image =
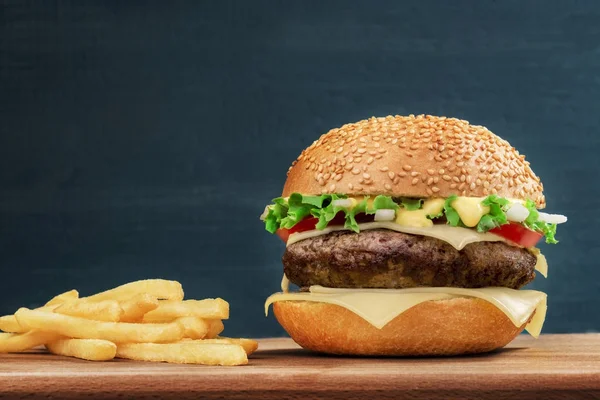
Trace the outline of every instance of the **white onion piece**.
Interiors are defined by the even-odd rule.
[[[509,221],[517,222],[521,222],[525,220],[529,215],[529,211],[526,207],[519,203],[515,203],[507,210],[506,215]]]
[[[393,221],[395,218],[395,210],[391,209],[381,209],[376,211],[374,219],[376,222]]]
[[[348,208],[352,207],[353,204],[351,199],[338,199],[332,201],[332,205],[335,206],[341,207]]]
[[[559,224],[567,222],[567,217],[563,215],[557,214],[551,214],[540,212],[539,213],[539,220],[548,223],[555,224]]]

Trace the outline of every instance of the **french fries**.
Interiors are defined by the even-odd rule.
[[[159,279],[148,279],[129,283],[97,294],[92,296],[86,297],[84,299],[91,302],[103,300],[113,300],[122,301],[130,299],[138,294],[145,293],[152,295],[160,299],[179,301],[183,300],[184,294],[181,284],[175,281],[170,281]]]
[[[184,329],[184,337],[192,339],[204,339],[207,335],[211,327],[210,321],[205,320],[195,317],[181,317],[176,320]]]
[[[53,354],[83,359],[93,361],[105,361],[113,359],[116,354],[117,347],[114,343],[105,340],[91,339],[63,339],[48,343],[44,346]]]
[[[79,294],[77,290],[71,290],[58,295],[57,295],[45,304],[46,307],[58,305],[62,304],[68,301],[75,300],[79,298]]]
[[[219,334],[223,332],[224,328],[224,323],[220,320],[210,320],[210,323],[208,332],[206,336],[206,338],[211,339],[216,338]]]
[[[229,318],[229,304],[222,299],[183,300],[183,290],[179,282],[155,279],[129,283],[95,295],[80,298],[77,291],[73,290],[57,295],[42,307],[34,309],[20,308],[15,314],[0,317],[0,330],[10,333],[0,333],[0,352],[22,352],[43,345],[50,353],[92,361],[106,361],[116,357],[144,361],[157,361],[188,364],[225,365],[242,365],[248,363],[248,356],[256,350],[258,343],[249,339],[235,339],[217,337],[224,330],[223,319]]]
[[[180,317],[186,317],[190,316],[208,319],[228,319],[229,315],[229,304],[221,298],[216,299],[194,300],[188,300],[180,302],[175,302],[169,301],[161,302],[158,308],[145,314],[143,318],[143,322],[168,322]]]
[[[155,296],[145,293],[141,293],[127,300],[122,301],[120,305],[123,310],[123,314],[120,320],[122,322],[141,322],[145,314],[155,309],[159,306],[159,301]]]
[[[66,337],[75,338],[102,339],[117,343],[148,343],[177,341],[183,337],[183,327],[176,322],[164,324],[144,324],[122,323],[102,322],[37,310],[30,310],[22,307],[15,314],[20,325],[26,328],[55,332]]]
[[[10,333],[23,333],[27,331],[20,326],[17,320],[14,315],[8,315],[0,317],[0,330]]]
[[[149,361],[166,362],[182,364],[228,365],[230,366],[247,364],[248,360],[247,355],[242,346],[234,344],[208,344],[201,341],[185,341],[180,343],[158,344],[153,343],[133,344],[124,344],[117,346],[117,352],[116,357],[142,361]]]
[[[205,343],[226,344],[235,344],[239,345],[244,349],[248,356],[255,352],[258,348],[258,344],[255,340],[240,338],[232,338],[220,337],[215,339],[206,339],[201,342]]]
[[[28,350],[52,341],[58,340],[61,336],[58,334],[51,332],[45,332],[34,330],[29,331],[29,332],[17,334],[7,333],[0,333],[0,353],[20,352]]]
[[[93,320],[111,322],[116,322],[120,321],[124,311],[116,300],[105,300],[97,302],[90,302],[78,300],[74,300],[65,302],[54,309],[55,313]]]

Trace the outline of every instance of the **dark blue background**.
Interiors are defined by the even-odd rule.
[[[189,297],[222,296],[232,303],[232,317],[225,332],[230,335],[272,336],[284,333],[272,317],[264,319],[263,300],[280,286],[282,243],[264,231],[258,217],[266,203],[280,194],[288,166],[304,147],[330,128],[375,115],[423,113],[461,117],[490,128],[526,154],[545,185],[549,211],[567,214],[570,222],[559,229],[560,245],[542,247],[550,262],[550,278],[537,280],[533,286],[550,294],[546,332],[584,332],[600,329],[600,278],[598,156],[600,152],[600,2],[588,1],[372,1],[270,1],[136,2],[114,1],[80,2],[26,2],[2,1],[0,24],[0,313],[10,313],[21,305],[36,306],[58,292],[77,287],[84,295],[135,279],[159,277],[181,280]]]

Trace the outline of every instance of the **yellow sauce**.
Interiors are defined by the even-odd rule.
[[[403,226],[420,227],[428,227],[433,226],[433,221],[427,216],[437,216],[442,212],[444,204],[444,199],[439,198],[425,200],[421,209],[411,211],[403,208],[398,209],[396,213],[396,223]]]

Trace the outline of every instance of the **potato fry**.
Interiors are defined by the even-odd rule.
[[[0,330],[5,332],[16,333],[22,333],[27,331],[21,327],[18,322],[14,315],[8,315],[0,317]]]
[[[202,339],[206,337],[212,324],[208,321],[195,317],[182,317],[175,320],[183,326],[184,330],[184,338],[197,339]]]
[[[120,321],[123,322],[141,322],[146,313],[155,309],[159,306],[159,301],[155,296],[145,293],[141,293],[127,300],[121,301],[120,305],[123,310],[123,314]]]
[[[61,338],[59,334],[34,330],[22,334],[0,333],[0,353],[19,352],[25,351],[44,344],[48,342],[57,340]]]
[[[185,342],[162,344],[147,343],[129,344],[131,343],[117,345],[117,353],[116,357],[144,361],[154,361],[184,364],[226,365],[230,366],[248,364],[247,354],[240,345],[230,344],[207,344],[200,341],[183,341]]]
[[[94,321],[50,312],[21,308],[14,314],[21,326],[28,329],[37,329],[58,334],[72,338],[93,339],[101,339],[110,341],[114,343],[166,342],[176,341],[182,338],[184,330],[182,326],[176,322],[165,324],[145,324],[123,323]]]
[[[183,300],[184,294],[181,284],[179,282],[160,279],[152,279],[148,280],[142,280],[129,283],[88,297],[84,297],[84,300],[94,302],[104,300],[112,300],[123,301],[128,300],[137,295],[145,293],[155,296],[159,299],[163,299],[179,301]]]
[[[0,317],[0,330],[11,333],[25,333],[29,331],[29,329],[24,328],[20,326],[15,316],[16,315],[8,315]],[[52,312],[54,308],[58,307],[58,303],[57,305],[47,306],[42,307],[35,309],[38,310]]]
[[[116,300],[105,300],[97,302],[90,302],[78,300],[74,300],[63,303],[53,310],[55,313],[99,321],[114,322],[119,322],[124,311]]]
[[[224,323],[220,320],[210,320],[210,324],[208,332],[206,336],[207,339],[211,339],[216,338],[219,334],[223,332],[224,328]]]
[[[214,343],[219,344],[217,343],[230,344],[236,344],[242,346],[246,352],[248,356],[255,352],[258,348],[258,342],[254,340],[243,338],[235,338],[219,337],[215,339],[205,339],[201,341],[204,343]]]
[[[51,353],[64,356],[73,357],[86,360],[95,361],[104,361],[113,359],[115,357],[117,347],[114,343],[105,340],[91,339],[63,339],[47,343],[45,346]]]
[[[216,299],[192,300],[188,300],[180,302],[168,301],[161,302],[158,308],[144,315],[143,322],[170,322],[177,318],[191,316],[207,319],[228,319],[229,315],[229,304],[223,299],[218,298]]]
[[[68,301],[75,300],[79,298],[79,294],[78,291],[73,289],[67,292],[65,292],[56,296],[46,303],[45,306],[50,306],[59,305]]]

